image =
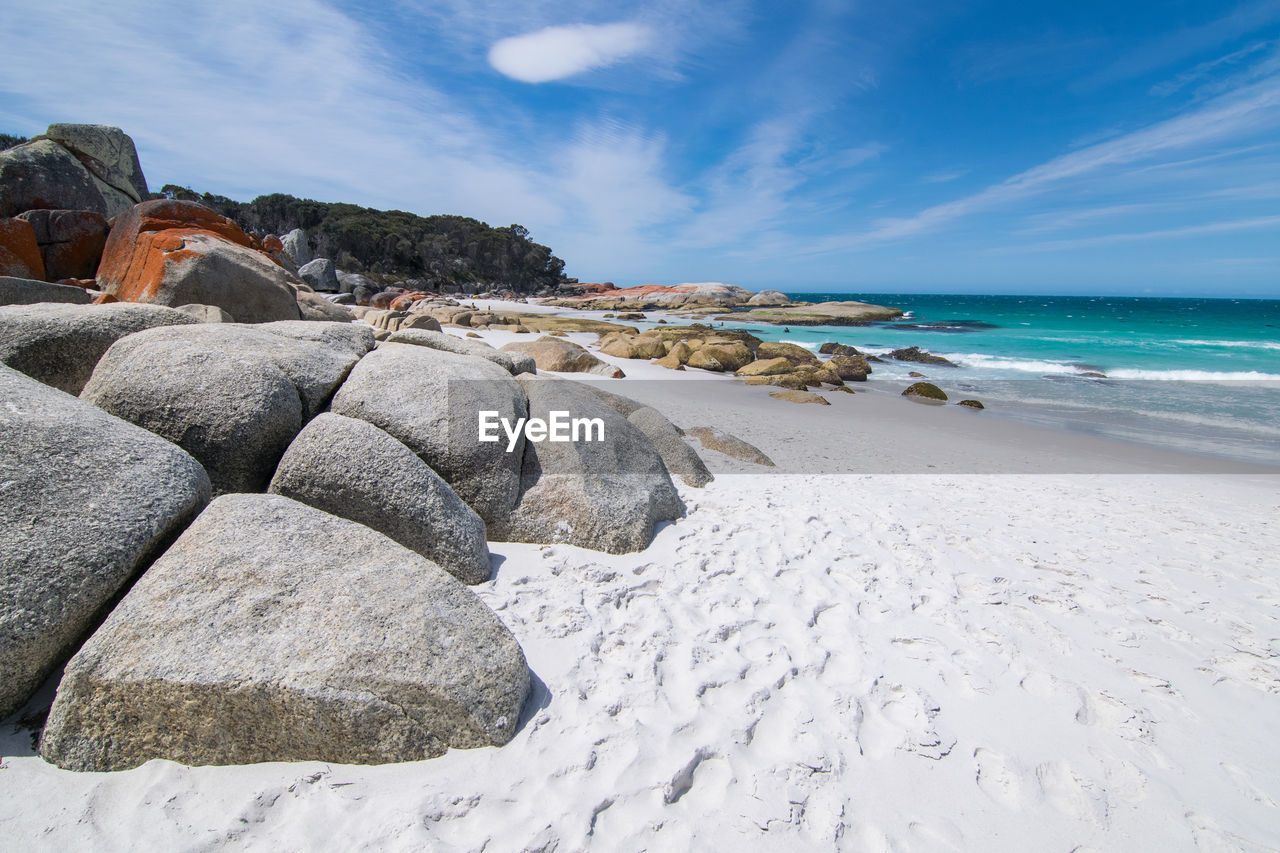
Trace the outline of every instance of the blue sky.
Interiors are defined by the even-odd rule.
[[[1280,0],[1233,2],[763,2],[408,0],[384,3],[281,0],[264,5],[233,0],[188,6],[120,0],[110,3],[8,3],[0,29],[0,131],[34,134],[55,120],[117,124],[134,136],[152,188],[171,182],[244,199],[270,192],[523,224],[566,260],[569,275],[624,284],[719,280],[757,289],[862,291],[1104,293],[1280,296]]]

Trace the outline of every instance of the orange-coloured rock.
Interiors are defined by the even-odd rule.
[[[45,280],[45,268],[32,226],[26,220],[15,218],[0,219],[0,276],[39,280]]]
[[[428,298],[434,296],[435,294],[423,291],[410,291],[396,296],[391,302],[389,306],[390,310],[395,311],[405,311],[409,310],[413,303],[421,299]]]
[[[121,300],[177,306],[188,304],[212,305],[222,309],[239,321],[252,323],[300,319],[296,288],[302,282],[254,247],[251,239],[236,223],[193,201],[159,200],[140,203],[114,219],[98,271],[99,289]]]

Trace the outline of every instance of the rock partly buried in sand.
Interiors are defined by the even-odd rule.
[[[693,427],[686,431],[688,435],[699,440],[704,448],[718,452],[740,461],[775,468],[775,463],[759,449],[737,437],[714,427]]]
[[[777,399],[800,404],[811,404],[830,405],[829,401],[820,395],[806,391],[785,389],[771,392],[769,396]]]
[[[426,347],[404,345],[378,348],[360,361],[332,399],[331,412],[370,422],[407,446],[446,481],[456,493],[490,525],[508,517],[520,494],[523,433],[510,453],[506,451],[507,441],[483,442],[478,441],[478,414],[490,410],[513,425],[528,414],[524,391],[504,368],[486,359]]]
[[[600,352],[619,358],[636,359],[655,359],[665,357],[667,351],[661,340],[647,335],[614,334],[607,336],[601,342]]]
[[[480,357],[499,365],[513,375],[536,372],[536,365],[533,357],[520,353],[504,352],[482,342],[471,341],[442,332],[423,329],[407,329],[393,333],[387,340],[388,343],[414,345],[451,353]]]
[[[0,365],[0,432],[5,450],[0,456],[0,550],[5,564],[0,579],[0,716],[4,718],[24,703],[52,669],[62,662],[119,592],[210,500],[209,480],[198,462],[176,446],[64,393]]]
[[[558,372],[587,373],[614,378],[622,378],[625,374],[618,368],[601,360],[582,347],[569,341],[548,336],[544,336],[534,341],[523,341],[508,343],[501,348],[502,352],[522,354],[533,358],[539,370]]]
[[[229,495],[215,500],[140,580],[67,666],[40,743],[41,757],[63,768],[84,771],[124,770],[157,758],[195,765],[314,760],[354,764],[412,761],[440,755],[448,749],[504,744],[513,736],[531,682],[521,647],[498,618],[471,591],[433,563],[368,528],[276,495]]]
[[[274,334],[259,327],[230,324],[199,324],[178,329],[154,328],[121,339],[106,352],[81,394],[83,399],[182,446],[206,467],[216,493],[264,491],[282,454],[306,421],[319,412],[358,359],[349,349]]]
[[[684,439],[680,432],[668,419],[655,409],[646,406],[633,411],[627,416],[627,420],[643,432],[652,442],[670,473],[679,477],[689,486],[701,488],[714,479],[702,460]]]
[[[716,319],[746,322],[763,322],[777,325],[800,326],[831,325],[859,325],[899,318],[903,313],[900,309],[853,301],[804,304],[774,308],[757,308],[744,312],[720,316]]]
[[[981,410],[985,409],[984,404],[977,400],[971,399],[958,401],[957,405],[976,410]]]
[[[483,520],[450,489],[447,483],[405,445],[370,423],[334,414],[321,414],[296,437],[282,458],[268,490],[370,527],[441,566],[464,583],[481,583],[490,577],[490,563]]]
[[[812,383],[808,382],[805,377],[797,373],[783,373],[770,375],[748,376],[744,378],[744,384],[750,386],[766,385],[795,390],[803,391],[808,389]]]
[[[795,368],[792,362],[782,356],[750,362],[737,370],[735,375],[744,377],[776,375],[793,372]]]
[[[60,303],[89,304],[94,298],[82,288],[10,276],[0,276],[0,305],[27,305],[41,303]]]
[[[917,347],[913,346],[894,350],[885,357],[899,361],[949,367],[958,367],[944,357],[934,355]]]
[[[844,381],[866,381],[872,369],[864,357],[860,355],[846,355],[837,355],[828,360],[825,365]]]
[[[947,401],[948,397],[938,386],[928,382],[916,382],[903,391],[901,396],[918,402],[939,403]]]
[[[518,503],[506,520],[490,527],[491,538],[508,541],[550,543],[561,542],[617,554],[644,549],[652,539],[655,524],[681,517],[685,510],[666,467],[649,437],[581,384],[561,379],[523,376],[518,380],[528,395],[528,417],[550,421],[552,411],[569,412],[571,418],[599,419],[603,429],[603,441],[594,429],[584,429],[575,442],[525,441]]]
[[[174,306],[191,303],[217,305],[245,324],[301,318],[295,287],[303,282],[253,247],[252,241],[235,223],[198,203],[176,200],[155,200],[136,205],[114,219],[97,275],[100,290],[124,302],[146,302]]]
[[[59,303],[16,306],[0,308],[0,361],[40,381],[73,395],[79,394],[105,352],[119,339],[143,330],[165,326],[195,325],[198,321],[184,312],[161,306],[120,303],[101,305],[80,305]]]

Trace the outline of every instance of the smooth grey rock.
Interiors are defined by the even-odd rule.
[[[579,345],[551,336],[544,336],[536,340],[511,342],[502,347],[501,351],[513,356],[521,355],[534,360],[537,369],[558,372],[575,372],[588,373],[614,378],[623,378],[624,374],[620,369],[600,359]]]
[[[528,394],[529,418],[549,419],[551,411],[569,412],[570,418],[598,418],[604,423],[604,441],[586,440],[586,435],[570,442],[525,442],[520,497],[506,524],[490,526],[490,539],[523,542],[562,542],[612,553],[641,550],[651,542],[655,523],[682,517],[685,508],[662,460],[649,437],[581,385],[573,381],[523,375],[517,380]]]
[[[0,719],[19,708],[74,647],[124,587],[210,500],[210,484],[199,463],[178,447],[60,391],[0,365],[0,431],[4,449],[0,457],[0,547],[4,567],[0,579]]]
[[[368,528],[276,495],[229,495],[216,499],[141,579],[67,666],[40,743],[41,756],[63,769],[126,770],[156,757],[193,765],[312,760],[356,764],[420,760],[449,749],[505,744],[513,736],[531,681],[521,647],[498,618],[470,590],[434,564]]]
[[[769,467],[775,467],[775,463],[765,454],[753,445],[733,435],[714,427],[692,427],[685,432],[691,436],[699,440],[703,447],[726,455],[737,460]]]
[[[9,276],[0,276],[0,305],[27,305],[39,303],[57,303],[88,304],[94,298],[83,288]]]
[[[475,356],[486,359],[501,366],[514,376],[523,373],[535,373],[537,368],[533,358],[525,354],[504,352],[479,341],[464,339],[443,332],[417,328],[412,328],[394,332],[388,339],[388,343],[420,346],[457,354]]]
[[[301,278],[316,291],[335,293],[339,291],[339,285],[334,264],[327,258],[318,258],[301,265],[298,272]]]
[[[348,353],[359,359],[372,350],[376,343],[372,330],[365,325],[346,322],[278,321],[259,325],[253,328],[294,339],[312,342]]]
[[[313,258],[305,230],[298,228],[281,237],[284,250],[299,268],[308,264]]]
[[[168,339],[138,343],[126,338],[112,347],[103,358],[81,395],[84,400],[179,445],[203,464],[209,475],[214,494],[264,491],[281,456],[303,425],[303,409],[298,391],[287,375],[269,359],[249,351],[226,350],[204,343]],[[223,328],[212,323],[194,328]]]
[[[421,346],[382,346],[362,359],[332,399],[331,412],[373,423],[407,446],[446,481],[460,497],[490,525],[508,516],[519,495],[523,437],[509,454],[504,440],[492,443],[478,441],[478,417],[481,410],[493,411],[513,424],[527,414],[524,391],[504,369],[487,360]]]
[[[10,217],[31,209],[90,210],[107,215],[108,205],[92,174],[70,151],[52,140],[39,138],[0,153],[0,217]]]
[[[107,203],[107,210],[102,212],[109,218],[137,203],[148,200],[150,196],[134,143],[120,128],[102,125],[74,124],[51,124],[44,135],[68,149],[92,174]]]
[[[680,477],[688,485],[701,488],[714,479],[703,461],[684,439],[678,429],[661,413],[650,407],[643,407],[632,412],[626,419],[650,439],[660,455],[669,472]]]
[[[354,293],[357,288],[363,288],[371,293],[379,292],[381,288],[377,283],[360,274],[338,271],[336,274],[339,281],[340,292],[347,293]]]
[[[331,301],[309,289],[304,290],[300,288],[297,292],[297,302],[301,318],[306,321],[349,322],[355,319],[354,315],[344,307]]]
[[[438,564],[464,583],[473,584],[489,580],[490,564],[483,520],[452,491],[446,482],[406,446],[376,426],[363,421],[334,414],[320,414],[297,436],[279,463],[269,491],[368,526]]]
[[[307,421],[323,410],[329,399],[360,357],[360,342],[367,339],[357,333],[347,334],[334,328],[348,324],[325,324],[288,321],[276,324],[200,324],[177,329],[153,329],[123,339],[106,354],[100,367],[127,359],[154,368],[161,363],[155,360],[184,347],[244,358],[256,358],[268,361],[286,375],[301,396],[303,420]],[[315,334],[307,336],[296,328],[304,323],[318,327]],[[167,346],[164,351],[151,352],[150,347]]]
[[[162,306],[130,303],[116,303],[100,305],[77,305],[60,303],[0,307],[0,361],[40,381],[73,395],[79,394],[105,352],[119,339],[140,331],[157,327],[194,325],[198,320],[183,312]]]
[[[194,318],[200,323],[234,323],[235,319],[228,313],[217,306],[195,304],[180,305],[175,309]]]

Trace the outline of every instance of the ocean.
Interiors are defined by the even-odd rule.
[[[1280,465],[1280,300],[946,295],[865,293],[849,294],[789,292],[791,299],[813,301],[856,300],[901,308],[907,313],[902,320],[859,327],[777,327],[760,324],[733,324],[768,340],[787,340],[815,349],[825,340],[849,344],[866,353],[881,355],[899,347],[917,346],[953,361],[957,369],[893,362],[875,365],[867,388],[898,389],[912,370],[926,374],[955,399],[972,397],[983,401],[988,415],[1235,460]]]

